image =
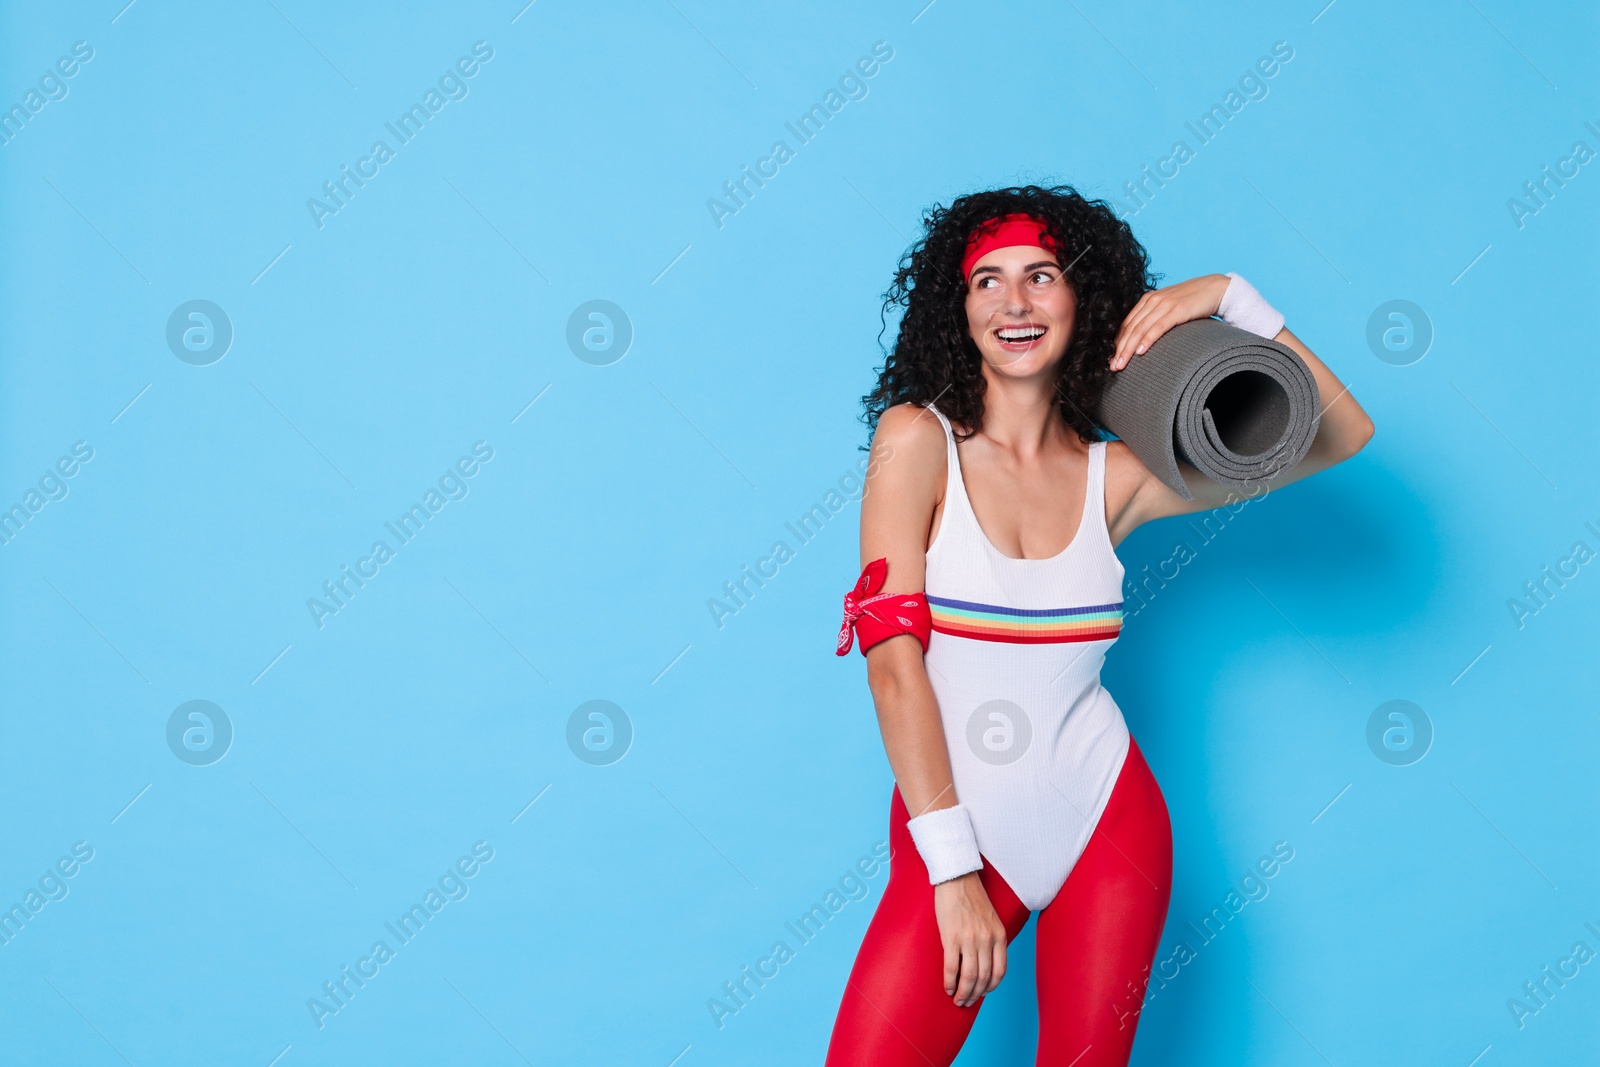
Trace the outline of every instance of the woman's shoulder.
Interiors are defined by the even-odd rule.
[[[1109,526],[1114,526],[1122,520],[1142,488],[1152,483],[1161,484],[1126,443],[1120,439],[1108,439],[1103,442],[1104,448],[1104,474],[1106,511]]]
[[[891,406],[880,414],[874,441],[921,451],[942,450],[946,439],[945,431],[936,412],[925,406],[907,402]]]
[[[942,474],[946,455],[946,433],[934,411],[913,403],[901,403],[885,409],[879,417],[872,444],[873,463],[887,474],[888,468],[899,468],[905,478]]]

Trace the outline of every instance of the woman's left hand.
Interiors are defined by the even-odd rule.
[[[1230,280],[1225,274],[1208,274],[1145,293],[1127,315],[1116,340],[1110,366],[1113,371],[1122,369],[1135,355],[1142,354],[1169,329],[1179,324],[1215,314]]]

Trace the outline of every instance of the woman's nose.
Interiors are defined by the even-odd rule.
[[[1004,303],[1007,312],[1015,314],[1027,311],[1031,306],[1027,298],[1026,287],[1021,285],[1009,285],[1006,290]]]

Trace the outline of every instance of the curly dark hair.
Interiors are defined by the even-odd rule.
[[[1109,373],[1108,365],[1122,321],[1143,293],[1155,287],[1160,275],[1151,274],[1146,251],[1104,200],[1087,200],[1070,186],[1027,185],[962,195],[947,208],[936,205],[924,215],[925,236],[901,257],[893,282],[884,295],[883,316],[893,307],[904,306],[898,336],[872,392],[862,397],[864,420],[873,433],[883,411],[896,404],[937,402],[940,410],[975,433],[982,427],[986,383],[981,371],[981,356],[969,333],[965,304],[967,284],[959,269],[969,235],[981,222],[1021,211],[1043,219],[1062,249],[1061,261],[1078,300],[1073,332],[1058,368],[1057,390],[1062,417],[1086,442],[1102,439],[1102,431],[1093,418]]]

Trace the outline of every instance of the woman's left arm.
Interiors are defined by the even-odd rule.
[[[1372,437],[1375,424],[1343,383],[1297,336],[1284,327],[1272,339],[1294,350],[1312,371],[1323,406],[1317,432],[1306,455],[1299,463],[1260,482],[1268,490],[1297,481],[1354,456]],[[1177,324],[1215,314],[1230,280],[1223,274],[1206,275],[1146,293],[1125,318],[1111,361],[1112,372],[1120,371],[1131,359],[1141,357],[1160,336]],[[1142,523],[1162,517],[1205,510],[1238,501],[1241,490],[1210,480],[1181,460],[1178,467],[1194,499],[1186,500],[1154,476],[1124,447],[1118,450],[1132,467],[1121,474],[1126,491],[1120,495],[1125,506],[1115,509],[1112,534],[1114,543]]]

